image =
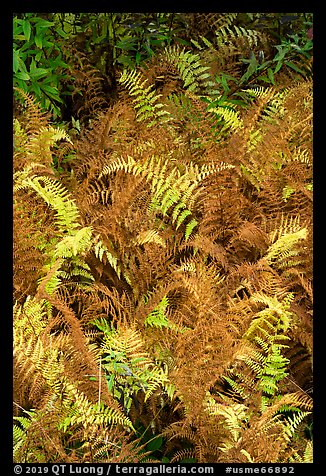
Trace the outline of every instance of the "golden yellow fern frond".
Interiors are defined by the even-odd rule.
[[[163,247],[163,248],[167,247],[165,242],[158,232],[154,229],[150,229],[139,233],[136,238],[136,244],[154,243]]]
[[[298,252],[295,247],[301,241],[306,239],[308,234],[307,228],[302,228],[297,231],[292,233],[285,233],[281,236],[268,248],[267,252],[264,257],[268,264],[270,264],[273,266],[281,266],[283,261],[290,257],[295,256],[299,253]]]

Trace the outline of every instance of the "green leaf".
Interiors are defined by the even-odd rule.
[[[19,52],[17,50],[13,50],[13,72],[16,73],[18,71],[19,67]]]
[[[54,25],[54,22],[49,21],[41,18],[39,17],[35,17],[30,19],[32,21],[36,24],[37,28],[42,29],[50,27]]]
[[[259,80],[264,81],[264,82],[269,83],[271,82],[269,78],[270,77],[264,76],[259,76],[255,79]]]
[[[30,77],[28,73],[26,72],[20,71],[15,74],[16,78],[26,81],[30,80]]]
[[[47,69],[43,68],[37,68],[35,67],[32,71],[32,65],[31,63],[30,73],[31,77],[36,80],[37,80],[43,77],[48,75],[51,72]]]
[[[43,53],[42,51],[38,51],[35,56],[35,61],[39,62],[43,54]]]
[[[43,84],[40,84],[41,89],[49,96],[53,99],[61,103],[63,102],[60,97],[59,94],[58,90],[55,88],[42,83]]]
[[[283,64],[283,61],[278,61],[278,62],[273,73],[276,74],[281,68]]]
[[[155,451],[162,447],[163,441],[163,437],[159,436],[161,437],[157,437],[150,441],[147,445],[147,449],[151,451]]]
[[[286,61],[285,64],[289,67],[293,69],[295,71],[299,73],[304,75],[305,74],[304,71],[297,66],[293,63],[289,61]]]
[[[132,50],[136,50],[135,45],[135,40],[131,38],[130,39],[126,39],[122,41],[117,42],[115,46],[117,48],[128,51]]]
[[[26,40],[25,35],[19,34],[15,34],[17,35],[14,35],[13,39],[14,37],[14,41],[15,40],[25,41]]]
[[[60,36],[65,39],[67,39],[69,35],[63,30],[61,28],[57,28],[56,31],[58,34]]]
[[[37,34],[36,34],[34,39],[35,43],[38,48],[42,48],[43,44],[42,37]]]
[[[273,68],[268,68],[267,73],[268,71],[268,76],[270,80],[273,85],[275,84],[274,73],[272,69]]]
[[[31,40],[30,39],[31,31],[31,26],[29,21],[27,20],[23,20],[22,26],[24,35],[27,41]]]

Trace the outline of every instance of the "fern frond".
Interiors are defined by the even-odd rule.
[[[175,166],[167,173],[168,160],[162,162],[160,157],[152,156],[142,164],[135,161],[132,157],[128,156],[127,161],[122,157],[106,166],[102,170],[101,175],[108,175],[120,170],[135,176],[140,175],[146,179],[151,185],[152,199],[149,205],[149,213],[161,213],[166,217],[172,208],[172,223],[176,223],[177,230],[192,213],[187,204],[193,199],[193,192],[198,184],[198,179],[202,178],[204,175],[201,171],[197,171],[197,178],[194,174],[193,166],[182,175]],[[187,240],[197,224],[197,220],[193,219],[188,222],[188,229],[186,228],[185,236]],[[213,173],[213,168],[209,171],[205,168],[205,173],[209,172]],[[220,167],[222,170],[225,164],[221,164]]]
[[[78,220],[79,216],[79,212],[74,200],[70,198],[70,195],[66,188],[59,182],[46,176],[30,176],[26,178],[24,175],[20,175],[17,179],[14,189],[15,190],[26,188],[30,188],[36,191],[39,196],[56,211],[56,222],[61,232],[65,232],[70,234],[74,233],[76,229],[80,227]]]
[[[256,46],[261,37],[260,33],[258,31],[244,28],[245,27],[235,25],[225,24],[216,30],[215,34],[217,46],[221,47],[225,44],[230,44],[236,45],[239,40],[246,43],[250,47]]]
[[[297,429],[302,422],[310,413],[311,412],[305,412],[300,410],[299,412],[294,413],[292,419],[290,416],[283,425],[284,439],[290,443]]]
[[[52,160],[52,156],[51,147],[59,141],[64,140],[72,144],[72,142],[69,136],[66,131],[57,127],[51,126],[41,127],[37,135],[30,138],[29,142],[26,146],[27,155],[31,157],[31,160],[38,160],[38,162],[48,164],[46,165],[51,165]]]
[[[100,405],[91,403],[85,395],[78,391],[72,386],[66,387],[67,397],[66,402],[67,410],[67,414],[60,426],[66,429],[70,426],[75,425],[82,425],[86,431],[89,427],[101,427],[109,425],[121,425],[126,428],[129,428],[134,431],[133,426],[129,418],[120,411],[106,406],[102,402]],[[69,399],[71,399],[72,405],[68,406]]]
[[[196,453],[194,449],[183,449],[174,453],[173,457],[171,458],[170,463],[174,463],[179,462],[186,459],[186,460],[191,459],[195,462],[196,460]]]
[[[136,110],[136,115],[137,121],[141,122],[143,121],[147,122],[147,127],[150,127],[156,124],[166,122],[169,120],[169,115],[168,111],[164,110],[164,105],[157,101],[161,95],[156,93],[152,85],[145,87],[148,80],[146,79],[142,80],[141,73],[136,70],[129,71],[124,69],[118,81],[129,91],[130,96],[135,96],[134,103],[134,107]]]
[[[165,390],[169,396],[173,396],[174,389],[171,385],[167,375],[167,371],[161,368],[152,360],[150,356],[144,349],[144,344],[140,334],[136,329],[122,327],[117,331],[102,323],[96,323],[104,333],[104,337],[102,345],[103,359],[103,367],[107,376],[109,390],[110,390],[115,398],[119,399],[123,398],[123,404],[126,411],[129,412],[132,404],[132,395],[137,395],[138,391],[143,391],[145,401],[147,401],[157,389]],[[166,307],[167,303],[163,302],[162,306]]]
[[[301,220],[300,215],[290,215],[282,213],[278,221],[277,220],[277,225],[273,231],[269,235],[271,242],[273,243],[283,236],[283,235],[296,233],[302,229],[300,222]]]
[[[224,129],[228,129],[233,130],[235,131],[243,128],[243,122],[239,116],[239,113],[233,109],[226,107],[218,106],[220,107],[209,107],[209,112],[215,113],[217,117],[219,117],[223,119],[224,123]]]
[[[244,335],[245,338],[249,339],[253,339],[262,346],[261,342],[256,339],[258,330],[263,337],[264,341],[270,345],[276,341],[288,339],[286,335],[284,335],[290,327],[292,320],[292,313],[288,310],[289,306],[289,302],[293,299],[293,295],[291,294],[280,303],[276,298],[268,296],[262,293],[254,293],[251,298],[252,302],[262,303],[266,306],[263,310],[254,315],[253,319],[248,329]]]
[[[198,225],[198,223],[196,219],[192,219],[189,223],[187,223],[186,227],[185,236],[185,240],[188,240],[196,226]]]
[[[155,229],[150,229],[152,230],[147,230],[140,233],[138,235],[136,239],[136,243],[138,244],[153,243],[157,244],[163,247],[164,248],[166,247],[166,243]]]
[[[24,416],[14,416],[13,418],[18,424],[13,424],[13,462],[21,462],[20,458],[26,444],[28,436],[28,430],[32,423],[36,418],[36,410],[30,410],[28,411],[24,409]],[[26,454],[27,458],[28,461],[28,456]]]
[[[224,419],[226,427],[230,433],[233,441],[236,442],[239,438],[242,426],[242,421],[246,421],[248,418],[248,407],[242,404],[238,404],[228,405],[218,403],[211,397],[209,395],[206,404],[206,410],[210,415],[215,416],[220,416]]]
[[[85,254],[89,250],[92,243],[92,227],[83,227],[77,231],[74,235],[63,238],[57,245],[54,253],[54,257],[57,258],[61,257],[66,258],[76,257],[77,255],[81,255]]]
[[[184,88],[191,92],[196,93],[202,92],[202,94],[208,93],[214,84],[211,80],[211,76],[209,72],[209,67],[201,65],[201,61],[200,56],[184,49],[180,49],[178,45],[170,46],[165,48],[163,54],[165,59],[175,66],[179,72],[184,84]]]
[[[302,228],[296,232],[290,233],[286,233],[277,239],[277,241],[270,246],[264,258],[267,262],[269,264],[276,266],[280,266],[284,260],[297,255],[298,251],[295,250],[295,246],[302,240],[304,240],[307,238],[308,232],[307,228]]]

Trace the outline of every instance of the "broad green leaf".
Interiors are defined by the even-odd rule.
[[[16,73],[18,71],[19,67],[19,52],[17,50],[13,50],[13,72]]]
[[[268,68],[268,76],[272,84],[274,85],[274,74],[272,68]]]
[[[153,451],[155,451],[162,447],[163,441],[163,437],[158,437],[156,438],[155,438],[147,444],[147,446],[148,450]]]
[[[35,41],[35,43],[38,48],[42,48],[43,44],[42,37],[37,34],[36,34],[34,39]]]
[[[55,88],[42,83],[43,84],[40,84],[42,90],[52,98],[60,102],[62,102],[62,100],[60,99],[58,90]]]
[[[62,38],[66,39],[68,38],[68,34],[63,30],[61,28],[57,28],[56,31]]]
[[[31,18],[30,21],[33,21],[38,29],[43,28],[41,29],[50,27],[54,25],[54,22],[49,21],[41,18],[39,17],[33,17],[35,18]]]
[[[14,35],[13,39],[16,40],[24,41],[26,40],[25,35],[19,34],[15,34],[17,35]]]
[[[30,77],[28,73],[26,72],[20,71],[16,73],[16,77],[19,79],[26,81],[30,80]]]
[[[27,20],[23,20],[22,26],[23,30],[23,32],[27,41],[31,40],[30,39],[31,31],[31,26],[29,21]]]
[[[283,64],[283,63],[282,61],[278,61],[278,62],[273,73],[274,74],[275,74],[279,71]]]
[[[33,79],[37,80],[49,74],[50,73],[48,69],[42,68],[36,68],[32,70],[31,70],[30,74]]]

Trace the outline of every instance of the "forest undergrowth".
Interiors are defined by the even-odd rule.
[[[34,463],[146,462],[247,463],[312,462],[312,297],[312,77],[290,69],[278,71],[273,84],[245,82],[239,52],[263,49],[267,38],[258,30],[233,29],[230,13],[219,26],[215,39],[196,38],[197,49],[176,44],[166,46],[136,68],[116,68],[116,92],[113,100],[102,87],[101,73],[68,42],[79,118],[74,128],[53,119],[32,94],[16,87],[18,102],[14,115],[14,461]],[[233,90],[226,88],[226,78],[239,78]],[[303,61],[307,72],[311,64]]]

